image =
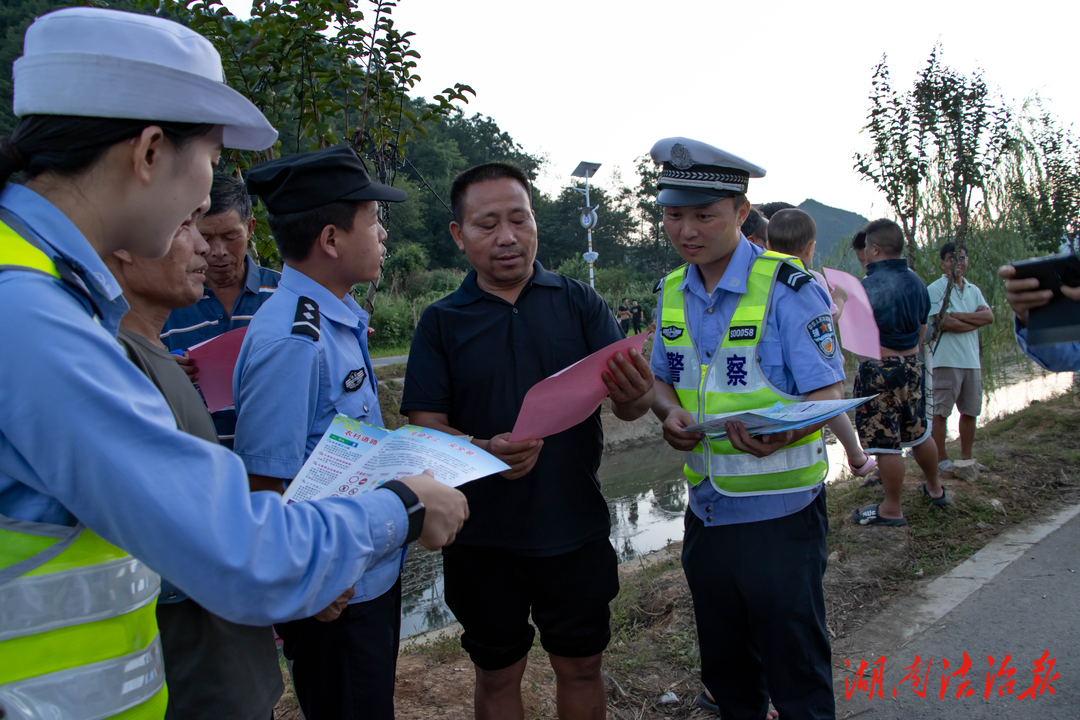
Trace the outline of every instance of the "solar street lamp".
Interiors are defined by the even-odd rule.
[[[590,207],[589,186],[589,179],[595,175],[601,164],[581,161],[571,174],[571,177],[581,177],[585,179],[584,193],[585,197],[585,205],[581,210],[580,223],[587,233],[588,251],[581,256],[589,265],[589,274],[590,286],[595,287],[594,274],[594,264],[598,257],[597,253],[593,251],[592,240],[592,234],[598,220],[597,211],[598,205]],[[581,188],[569,188],[581,192]]]

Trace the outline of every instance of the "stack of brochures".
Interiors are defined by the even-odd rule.
[[[825,421],[859,406],[874,396],[841,400],[808,401],[785,404],[778,402],[771,407],[723,414],[706,422],[684,428],[686,431],[706,434],[711,439],[721,439],[727,436],[726,423],[740,422],[751,436],[780,433],[805,427]]]

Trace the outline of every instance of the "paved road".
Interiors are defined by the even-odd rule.
[[[975,720],[1006,717],[1010,720],[1075,720],[1080,717],[1080,514],[1031,547],[934,624],[910,638],[904,645],[885,654],[883,699],[867,700],[867,691],[853,693],[847,701],[843,679],[837,687],[839,720],[856,714],[863,719],[873,718]],[[1042,694],[1018,701],[1018,696],[1032,686],[1034,663],[1046,650],[1055,661],[1051,675],[1059,675]],[[1013,694],[999,695],[998,688],[1003,681],[996,678],[988,700],[985,695],[989,665],[987,656],[993,656],[995,674],[1007,654],[1011,656],[1009,667],[1015,668]],[[958,671],[965,651],[972,663],[964,679],[969,680],[973,696],[955,699],[960,678],[950,678],[943,700],[940,696],[943,675]],[[925,699],[918,696],[902,681],[918,655],[921,664],[920,677],[928,676]],[[878,653],[864,658],[869,665],[877,661]],[[943,672],[942,659],[948,659],[949,669]],[[869,667],[864,677],[870,682],[873,673]],[[933,659],[927,675],[927,661]]]
[[[373,358],[372,363],[373,367],[376,367],[405,362],[408,360],[408,355],[396,356],[380,358]]]

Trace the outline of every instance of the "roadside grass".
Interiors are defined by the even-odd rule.
[[[384,346],[378,345],[369,348],[370,357],[374,359],[408,355],[410,346],[411,345],[406,344],[402,345],[396,345]]]
[[[1076,499],[1080,473],[1080,409],[1073,394],[1065,394],[1031,406],[977,429],[973,456],[989,468],[973,483],[943,478],[952,505],[942,508],[933,506],[917,491],[923,477],[916,463],[908,458],[902,500],[907,527],[858,527],[849,516],[853,509],[882,500],[881,487],[860,488],[860,480],[850,478],[834,484],[826,490],[830,523],[829,550],[833,555],[825,580],[828,626],[832,637],[842,637],[859,627],[895,595],[909,593],[917,580],[938,576],[974,554],[997,535],[1053,506]],[[959,457],[959,442],[947,444],[951,457]]]
[[[686,718],[699,716],[695,703],[700,687],[700,662],[692,604],[680,563],[681,543],[671,543],[663,552],[668,556],[650,564],[641,563],[638,568],[622,575],[620,592],[611,605],[612,638],[604,657],[604,673],[608,688],[608,715],[615,720],[644,717],[665,717]],[[659,699],[669,692],[675,693],[677,701],[661,705]]]
[[[439,662],[445,662],[460,655],[462,651],[459,634],[454,633],[437,633],[421,642],[411,642],[404,645],[400,651],[401,656],[422,655]]]
[[[273,716],[277,720],[302,720],[302,716],[287,667],[286,659],[279,644],[277,648],[279,664],[285,687],[283,694],[275,706]]]
[[[381,382],[404,377],[408,363],[402,362],[392,364],[374,367],[375,376]]]

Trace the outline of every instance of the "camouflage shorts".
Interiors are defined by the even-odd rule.
[[[918,445],[928,433],[925,399],[925,370],[923,362],[916,356],[890,357],[879,360],[866,360],[859,363],[854,386],[854,397],[860,397],[877,394],[878,396],[856,408],[856,425],[861,444],[867,453],[900,453],[903,447]]]

